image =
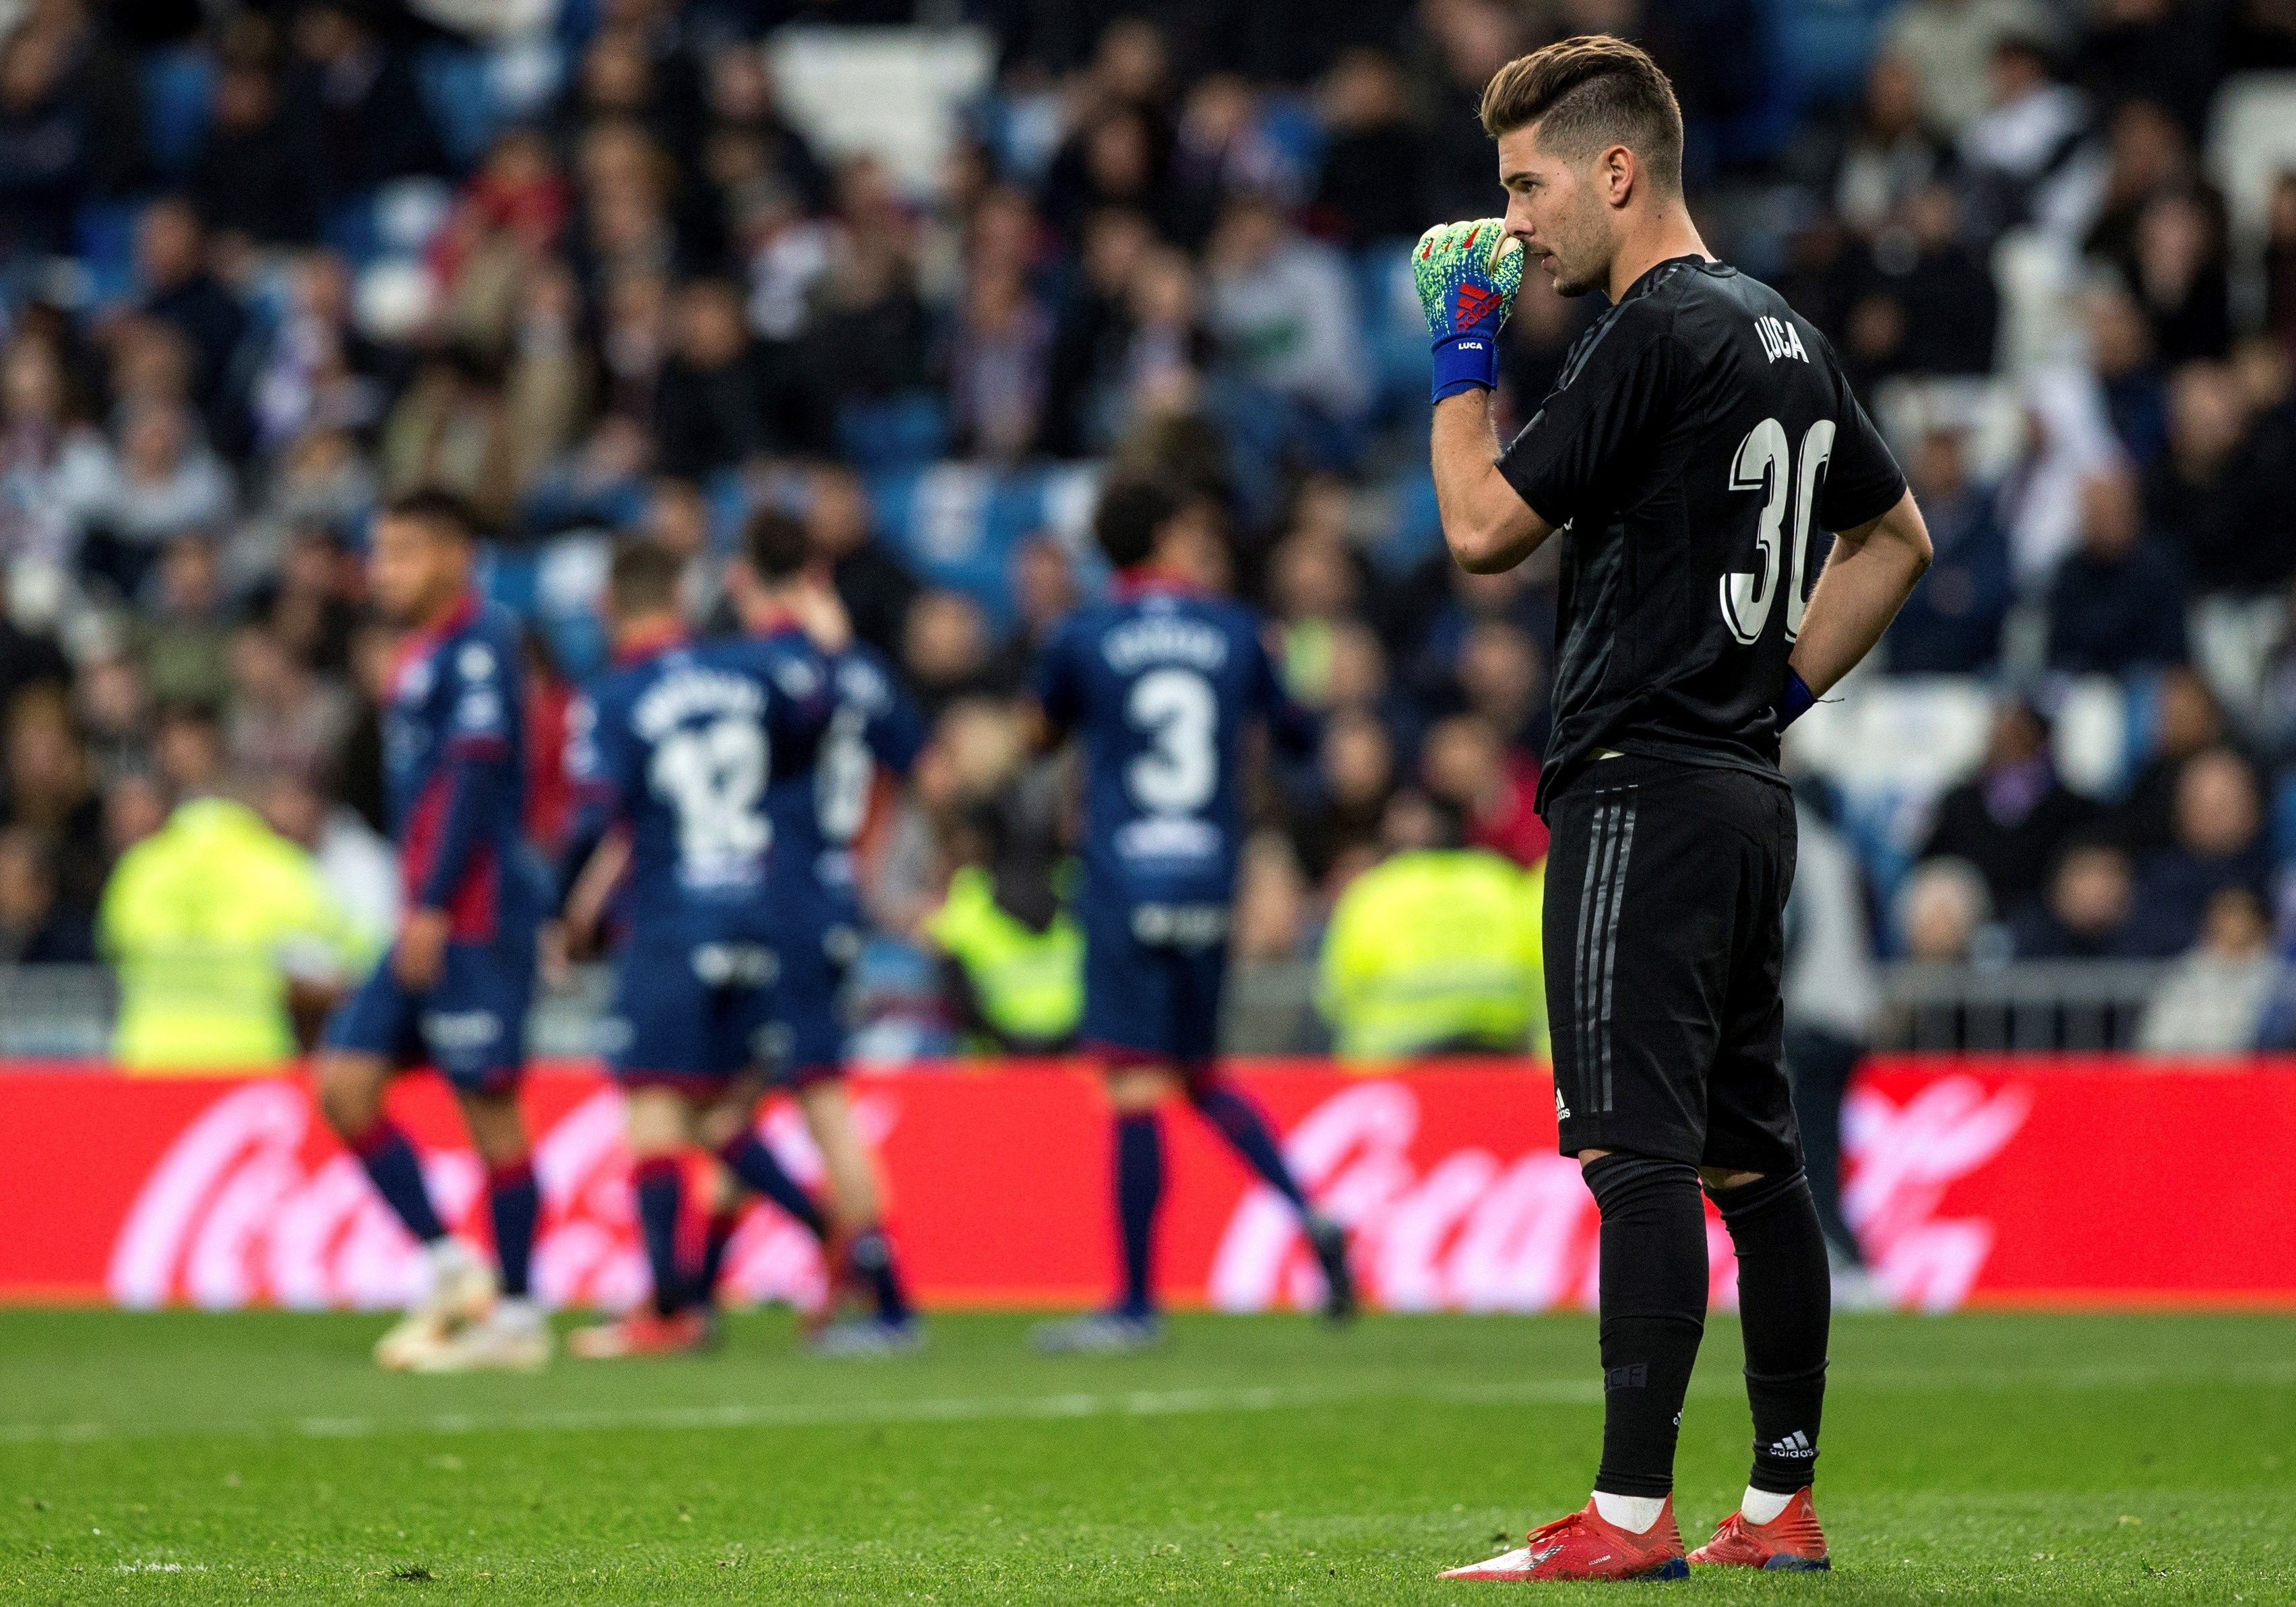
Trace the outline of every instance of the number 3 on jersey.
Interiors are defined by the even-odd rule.
[[[1131,761],[1126,771],[1128,788],[1140,808],[1158,815],[1188,814],[1203,807],[1218,786],[1218,706],[1214,691],[1203,676],[1189,668],[1164,668],[1147,673],[1133,685],[1125,704],[1128,721],[1151,738],[1152,747]]]
[[[1767,625],[1783,570],[1787,570],[1784,632],[1789,644],[1798,639],[1806,600],[1804,585],[1810,528],[1818,482],[1831,456],[1836,431],[1835,422],[1823,418],[1811,424],[1801,442],[1798,476],[1784,427],[1774,417],[1757,425],[1742,442],[1732,464],[1731,488],[1765,494],[1759,523],[1756,570],[1724,573],[1718,588],[1723,619],[1739,644],[1750,645],[1757,641]],[[1789,564],[1784,559],[1786,504],[1789,486],[1792,487],[1793,513]]]

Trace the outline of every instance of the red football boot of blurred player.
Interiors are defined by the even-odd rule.
[[[1721,1521],[1713,1538],[1689,1556],[1694,1564],[1747,1568],[1779,1571],[1830,1571],[1830,1558],[1826,1540],[1815,1513],[1809,1488],[1806,1487],[1792,1496],[1784,1509],[1767,1523],[1753,1523],[1740,1512]]]
[[[1656,1523],[1640,1534],[1620,1529],[1602,1519],[1591,1499],[1587,1508],[1531,1531],[1525,1546],[1480,1562],[1446,1571],[1440,1578],[1477,1582],[1524,1582],[1594,1580],[1680,1579],[1687,1577],[1688,1570],[1669,1496]]]
[[[710,1349],[716,1341],[715,1329],[707,1313],[690,1308],[665,1316],[644,1308],[611,1322],[579,1330],[568,1336],[569,1353],[586,1359],[612,1359],[633,1357],[694,1353]]]

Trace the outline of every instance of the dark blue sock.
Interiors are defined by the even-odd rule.
[[[524,1158],[488,1170],[488,1188],[491,1218],[502,1294],[521,1300],[529,1294],[531,1255],[540,1207],[538,1187],[530,1158]]]
[[[638,1162],[633,1178],[642,1231],[653,1280],[653,1300],[656,1312],[668,1316],[683,1305],[684,1286],[676,1255],[676,1235],[683,1193],[683,1169],[675,1158],[657,1157]]]
[[[872,1226],[855,1236],[848,1255],[854,1274],[872,1289],[881,1318],[889,1324],[906,1323],[912,1314],[900,1280],[891,1246],[882,1228]]]
[[[1124,1264],[1125,1283],[1121,1309],[1129,1315],[1146,1316],[1154,1311],[1152,1264],[1154,1220],[1163,1187],[1163,1160],[1160,1119],[1153,1111],[1120,1114],[1116,1120],[1116,1193]]]
[[[1309,1209],[1305,1194],[1293,1176],[1263,1115],[1250,1098],[1231,1084],[1210,1080],[1191,1086],[1191,1098],[1200,1111],[1258,1175],[1304,1214]]]
[[[402,1131],[385,1119],[350,1144],[376,1190],[415,1239],[427,1244],[443,1238],[447,1232],[430,1200],[415,1152]]]
[[[767,1197],[822,1241],[826,1242],[829,1229],[820,1209],[800,1185],[783,1169],[770,1150],[753,1131],[744,1131],[720,1150],[720,1158],[746,1185]]]
[[[695,1300],[707,1306],[714,1301],[731,1241],[738,1228],[741,1216],[737,1208],[713,1212],[709,1220],[702,1258],[694,1280]]]

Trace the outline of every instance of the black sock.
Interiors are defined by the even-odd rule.
[[[722,1146],[718,1156],[742,1183],[773,1201],[817,1239],[826,1242],[830,1228],[822,1210],[803,1188],[789,1175],[755,1132],[744,1130]]]
[[[706,1308],[714,1305],[731,1241],[739,1227],[741,1218],[738,1205],[714,1211],[709,1218],[702,1256],[693,1279],[693,1291],[695,1301]]]
[[[1230,1084],[1208,1078],[1190,1080],[1189,1098],[1243,1160],[1267,1183],[1305,1216],[1309,1205],[1261,1111],[1242,1090]]]
[[[1787,1496],[1812,1483],[1823,1405],[1831,1304],[1831,1277],[1824,1238],[1805,1173],[1798,1169],[1787,1177],[1772,1177],[1713,1194],[1736,1250],[1745,1373],[1755,1432],[1751,1488]]]
[[[1152,1260],[1154,1219],[1163,1187],[1163,1156],[1159,1117],[1152,1111],[1120,1114],[1116,1119],[1116,1193],[1126,1280],[1120,1309],[1130,1316],[1147,1316],[1154,1310]]]
[[[873,1226],[855,1235],[849,1250],[849,1261],[854,1272],[870,1289],[882,1320],[889,1324],[905,1324],[912,1315],[890,1244],[881,1227]]]
[[[1583,1175],[1600,1208],[1600,1332],[1605,1414],[1603,1456],[1594,1488],[1615,1495],[1660,1497],[1669,1494],[1681,1411],[1702,1332],[1709,1278],[1703,1212],[1696,1168],[1685,1162],[1619,1152],[1586,1164]]]
[[[653,1306],[659,1315],[668,1316],[682,1308],[686,1290],[676,1259],[676,1238],[683,1196],[683,1168],[677,1160],[668,1157],[652,1157],[637,1162],[632,1176],[641,1227],[653,1283]]]

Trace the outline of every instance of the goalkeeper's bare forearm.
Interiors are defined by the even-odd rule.
[[[1500,447],[1490,414],[1491,391],[1476,388],[1444,398],[1434,405],[1431,455],[1439,514],[1447,544],[1460,567],[1472,573],[1494,573],[1510,570],[1526,560],[1553,532],[1552,527],[1528,505],[1496,467]]]

